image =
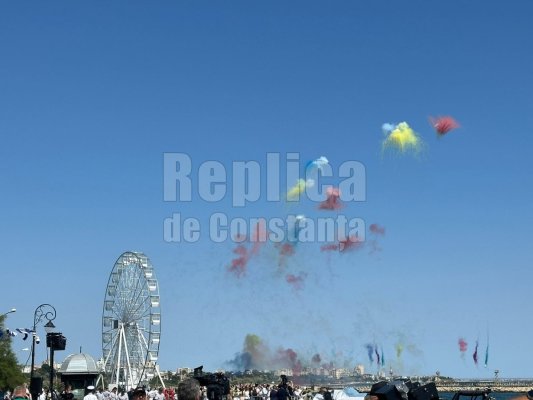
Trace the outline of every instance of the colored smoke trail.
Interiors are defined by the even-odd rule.
[[[370,363],[373,363],[374,359],[373,357],[374,351],[374,347],[371,343],[365,345]]]
[[[233,359],[225,363],[235,370],[241,371],[255,369],[261,370],[268,369],[280,369],[287,368],[292,370],[294,374],[299,374],[303,367],[303,363],[294,349],[290,348],[284,348],[280,347],[276,351],[272,351],[269,347],[258,335],[252,334],[247,334],[245,338],[242,351],[236,354]]]
[[[436,118],[430,117],[429,119],[431,124],[439,136],[442,136],[452,130],[460,127],[459,123],[451,116],[445,116]]]
[[[298,357],[297,353],[293,349],[290,348],[286,349],[278,349],[277,354],[275,361],[275,365],[280,365],[285,367],[291,369],[294,375],[299,375],[302,370],[302,364]]]
[[[344,206],[340,200],[340,190],[337,188],[331,188],[331,187],[326,190],[327,199],[319,204],[318,208],[322,210],[336,210],[341,208]]]
[[[404,349],[404,348],[403,344],[398,342],[395,346],[396,354],[397,358],[399,359],[401,356]]]
[[[303,284],[307,275],[306,273],[301,273],[297,276],[292,274],[288,274],[286,277],[286,281],[296,290],[300,290],[303,286]]]
[[[468,345],[464,338],[459,338],[458,342],[459,348],[460,353],[461,351],[461,357],[464,357],[465,352],[467,351]]]
[[[339,251],[341,252],[345,252],[355,250],[357,250],[363,247],[364,243],[355,236],[352,236],[348,238],[340,241],[339,242]]]
[[[350,236],[350,238],[346,238],[341,240],[336,244],[330,244],[321,246],[321,252],[332,251],[347,252],[361,249],[364,245],[364,242],[360,240],[355,236]]]
[[[252,257],[258,254],[261,246],[265,244],[267,239],[267,233],[264,219],[257,222],[250,238],[251,245],[247,247],[242,243],[236,246],[232,252],[238,256],[233,259],[227,269],[231,273],[238,278],[243,277],[246,273],[248,263]],[[235,241],[244,242],[247,236],[238,234],[235,238]]]
[[[374,223],[369,226],[369,231],[374,234],[379,235],[385,235],[386,230],[384,229],[386,228],[375,223]]]
[[[386,136],[382,144],[382,151],[384,152],[389,149],[399,154],[403,154],[409,152],[414,154],[419,153],[423,146],[423,142],[417,133],[405,122],[401,122],[395,126],[391,124],[384,124],[382,128]]]
[[[248,250],[242,245],[238,245],[233,251],[238,257],[233,259],[230,266],[228,267],[228,271],[232,273],[237,277],[241,277],[245,274],[247,265],[249,258]]]

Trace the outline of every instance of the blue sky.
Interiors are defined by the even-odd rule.
[[[152,259],[160,285],[163,321],[160,360],[161,369],[204,364],[209,369],[221,368],[240,351],[246,333],[257,333],[272,348],[294,348],[303,359],[317,351],[328,361],[369,364],[364,344],[376,341],[404,373],[432,373],[468,377],[489,377],[499,368],[502,376],[529,377],[532,348],[529,294],[533,256],[529,247],[532,218],[530,166],[533,118],[533,57],[530,51],[533,4],[524,0],[510,3],[478,1],[243,2],[58,2],[3,3],[0,7],[0,164],[3,309],[18,308],[6,321],[8,327],[30,327],[36,305],[51,302],[59,312],[56,321],[69,341],[65,355],[82,350],[98,358],[101,353],[101,314],[107,280],[116,259],[125,250],[143,251]],[[250,263],[247,277],[236,279],[225,271],[233,256],[233,243],[213,244],[205,234],[198,243],[167,243],[163,236],[163,221],[176,212],[205,221],[216,211],[232,216],[280,216],[302,212],[313,218],[321,215],[309,201],[289,208],[284,203],[267,203],[264,198],[242,209],[231,208],[231,198],[212,204],[195,197],[191,203],[163,202],[163,155],[166,151],[188,153],[195,169],[206,160],[217,160],[229,168],[232,161],[256,160],[264,167],[267,152],[299,152],[302,164],[324,154],[336,169],[343,161],[356,160],[365,165],[367,201],[348,204],[342,213],[386,226],[379,255],[365,251],[328,257],[311,244],[301,246],[286,268],[308,274],[303,290],[295,291],[276,273],[277,261],[273,250],[265,248]],[[382,123],[408,121],[427,143],[422,157],[381,157]],[[470,348],[463,361],[456,342],[461,335],[472,345],[478,337],[483,348],[489,330],[491,355],[488,369],[473,365]],[[438,140],[427,121],[429,115],[454,115],[462,127]],[[394,344],[399,334],[417,350],[394,360]],[[22,363],[26,360],[25,343],[15,340],[13,346]],[[46,358],[43,345],[36,359]]]

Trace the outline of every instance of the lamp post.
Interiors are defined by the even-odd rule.
[[[12,308],[11,310],[5,313],[1,314],[0,313],[0,317],[3,317],[11,313],[12,313],[16,312],[16,308]]]
[[[49,391],[51,395],[51,399],[54,399],[53,390],[54,368],[54,351],[55,347],[53,341],[55,333],[55,326],[50,319],[44,326],[45,330],[47,334],[47,345],[50,349],[50,380]]]
[[[61,333],[56,331],[55,327],[52,321],[47,321],[49,322],[45,325],[45,329],[47,333],[46,340],[47,338],[47,345],[50,349],[50,387],[51,399],[54,400],[56,399],[55,393],[53,389],[54,371],[54,352],[58,350],[65,350],[66,344],[66,339]]]
[[[42,304],[36,308],[34,314],[34,319],[32,341],[31,355],[32,361],[31,360],[30,383],[30,390],[32,398],[36,399],[38,395],[41,388],[34,380],[35,356],[35,346],[37,337],[36,334],[36,328],[38,324],[42,322],[44,317],[48,321],[47,325],[56,318],[56,310],[52,305],[48,304]]]

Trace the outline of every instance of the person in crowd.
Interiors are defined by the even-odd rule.
[[[201,392],[199,384],[197,380],[190,378],[188,378],[179,383],[177,391],[178,400],[200,400],[201,396]]]
[[[275,386],[276,385],[272,385],[270,392],[269,391],[269,396],[270,400],[276,400],[278,399],[277,394],[277,390]]]
[[[17,386],[13,391],[13,393],[11,397],[11,400],[20,399],[30,399],[30,395],[29,392],[25,386]]]
[[[95,387],[91,385],[87,387],[87,393],[85,397],[84,396],[84,400],[98,400],[98,399],[95,394]]]
[[[147,396],[146,390],[142,387],[137,387],[132,393],[132,400],[146,400]]]
[[[61,400],[73,400],[74,398],[74,394],[72,393],[72,389],[71,385],[66,385],[64,389],[60,394],[60,396]]]

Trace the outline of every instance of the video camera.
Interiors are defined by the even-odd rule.
[[[230,382],[228,378],[221,372],[213,374],[214,373],[203,373],[203,365],[194,369],[194,373],[193,378],[197,380],[200,385],[206,387],[207,391],[207,398],[210,400],[224,400],[226,396],[230,394]]]
[[[383,381],[377,383],[372,386],[369,395],[375,396],[380,400],[439,400],[439,396],[438,391],[434,382],[432,382],[422,385],[418,382],[413,382],[409,379],[399,379],[391,382]]]

